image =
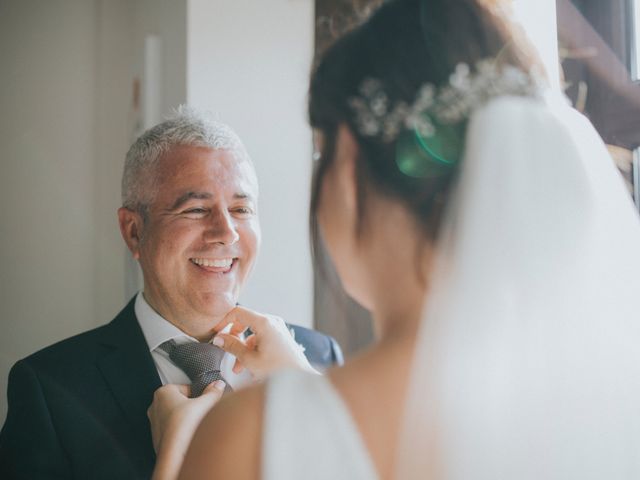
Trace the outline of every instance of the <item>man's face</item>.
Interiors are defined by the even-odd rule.
[[[156,193],[136,245],[130,247],[135,257],[139,259],[144,276],[144,293],[147,300],[162,316],[188,333],[205,325],[212,326],[235,306],[241,290],[253,266],[260,243],[260,231],[257,213],[258,186],[253,167],[249,161],[241,159],[233,152],[199,147],[178,146],[159,159]]]

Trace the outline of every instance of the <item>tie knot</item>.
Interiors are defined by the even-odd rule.
[[[192,382],[192,397],[196,397],[200,395],[206,386],[213,381],[222,378],[220,374],[220,365],[225,352],[218,347],[209,343],[190,342],[182,344],[178,344],[173,340],[169,340],[160,345],[159,348],[167,353],[172,362],[181,369],[182,369]]]

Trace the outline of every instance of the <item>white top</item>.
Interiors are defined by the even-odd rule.
[[[379,478],[358,430],[344,402],[327,377],[292,370],[281,372],[271,377],[267,384],[263,436],[262,479],[267,480],[326,480],[373,480]]]
[[[173,339],[179,344],[199,341],[195,338],[188,336],[174,325],[159,315],[147,302],[140,291],[135,300],[135,313],[163,385],[170,384],[191,384],[190,380],[186,374],[172,362],[166,352],[158,348],[165,341]],[[235,374],[232,370],[236,357],[226,352],[221,362],[221,375],[234,390],[254,382],[249,372],[245,370],[240,374]]]

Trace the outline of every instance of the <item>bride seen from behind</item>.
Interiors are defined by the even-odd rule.
[[[640,473],[640,409],[639,327],[632,320],[640,268],[638,220],[593,128],[567,106],[542,92],[536,59],[496,2],[473,0],[398,0],[387,2],[364,23],[338,40],[322,57],[310,80],[309,113],[319,153],[311,209],[312,228],[317,228],[346,291],[372,313],[377,340],[371,348],[324,376],[303,372],[281,371],[260,385],[227,396],[205,415],[220,396],[211,386],[209,395],[189,401],[179,387],[165,387],[150,409],[155,439],[160,444],[155,478],[186,478],[279,479],[462,478],[636,478]],[[273,338],[267,325],[253,324],[249,316],[239,326],[250,327],[256,336],[247,348],[225,334],[225,349],[243,359],[249,350],[265,351]],[[183,460],[189,439],[201,416],[205,416]]]

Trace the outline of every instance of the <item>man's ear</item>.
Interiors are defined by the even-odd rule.
[[[140,256],[139,250],[140,246],[140,242],[143,226],[143,218],[139,213],[124,207],[118,208],[118,217],[121,234],[134,259],[138,260]]]
[[[359,153],[359,146],[354,136],[348,126],[341,124],[338,129],[335,158],[337,159],[338,176],[344,195],[345,207],[354,213],[358,211],[358,188],[356,164]]]

